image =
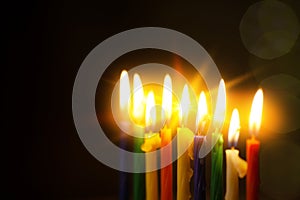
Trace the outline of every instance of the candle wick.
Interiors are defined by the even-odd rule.
[[[215,131],[215,133],[219,133],[219,128],[216,128]]]
[[[205,135],[203,134],[206,123],[206,120],[204,120],[200,123],[201,124],[199,129],[198,127],[197,135]]]
[[[164,121],[163,127],[168,128],[169,120],[168,119]]]

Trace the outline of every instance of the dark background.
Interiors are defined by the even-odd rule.
[[[228,98],[237,99],[228,104],[228,111],[235,106],[242,108],[241,115],[246,117],[250,110],[252,98],[260,84],[261,79],[254,75],[249,60],[254,60],[261,65],[274,65],[273,70],[268,69],[263,71],[264,76],[280,73],[286,73],[300,78],[299,70],[293,71],[276,68],[277,60],[266,61],[258,58],[248,52],[241,41],[239,26],[242,17],[250,5],[257,1],[212,1],[198,2],[190,1],[184,2],[177,1],[165,2],[147,1],[111,1],[107,3],[99,1],[30,1],[14,2],[4,6],[3,16],[5,29],[8,30],[4,43],[7,49],[5,56],[8,60],[9,72],[4,74],[4,78],[8,78],[6,85],[10,85],[6,99],[14,106],[5,106],[9,113],[8,118],[13,121],[9,132],[2,133],[13,137],[9,141],[7,151],[9,171],[3,173],[9,176],[5,183],[7,192],[12,198],[49,199],[102,199],[107,198],[116,199],[118,191],[118,172],[103,165],[88,153],[78,137],[73,121],[71,104],[73,84],[78,70],[83,60],[94,47],[112,35],[133,28],[151,26],[170,28],[186,34],[200,43],[208,52],[218,67],[226,83],[237,81],[228,88]],[[267,129],[264,124],[271,126],[274,121],[268,119],[268,114],[279,115],[274,108],[278,108],[282,102],[277,102],[273,107],[269,106],[269,110],[264,111],[264,121],[262,130],[267,136],[261,136],[262,151],[264,144],[277,144],[267,149],[272,158],[267,157],[265,163],[269,163],[267,170],[262,168],[263,185],[261,191],[261,199],[299,199],[300,186],[299,181],[299,148],[300,144],[299,129],[291,131],[287,134],[273,134],[272,130]],[[242,128],[239,145],[241,156],[245,158],[245,141],[248,136],[247,119],[243,119]],[[287,0],[285,3],[291,7],[300,18],[299,1]],[[120,73],[108,78],[102,77],[101,81],[105,84],[112,86]],[[299,57],[299,38],[289,54]],[[297,122],[297,118],[288,112],[283,115]],[[266,93],[266,102],[272,102],[273,96]],[[290,140],[295,143],[290,151],[287,145]],[[299,69],[300,61],[296,58],[297,63],[294,67]],[[244,179],[241,184],[241,195],[243,195]],[[264,176],[264,171],[272,172]],[[272,191],[277,191],[277,195],[272,195]],[[276,147],[284,148],[283,152]],[[263,153],[261,159],[265,158]]]

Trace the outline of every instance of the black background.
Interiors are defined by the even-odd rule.
[[[78,70],[83,60],[94,47],[109,37],[120,32],[133,28],[149,26],[165,27],[179,31],[191,37],[200,43],[207,51],[216,63],[225,81],[231,81],[247,75],[247,79],[229,89],[228,94],[233,96],[241,91],[248,91],[244,96],[248,99],[241,103],[247,108],[244,112],[249,113],[252,98],[260,83],[251,73],[248,61],[253,56],[244,47],[240,37],[239,26],[242,17],[250,5],[257,1],[208,1],[202,2],[186,1],[156,2],[157,1],[112,1],[108,2],[96,1],[34,1],[12,2],[3,8],[4,29],[8,30],[4,44],[8,41],[7,50],[5,55],[8,60],[9,72],[4,74],[4,78],[8,78],[6,85],[12,86],[9,90],[6,99],[15,105],[5,106],[9,114],[7,118],[11,119],[13,124],[9,126],[10,130],[3,134],[12,136],[7,149],[9,171],[7,173],[8,179],[5,183],[8,187],[7,192],[13,198],[25,197],[32,199],[102,199],[111,197],[116,200],[118,189],[118,172],[103,165],[89,154],[78,137],[73,121],[71,104],[73,84]],[[299,1],[283,1],[292,7],[299,18]],[[240,144],[241,154],[245,159],[244,144]],[[291,137],[299,142],[298,130]],[[299,37],[296,46],[294,51],[299,52]],[[245,141],[246,136],[240,136],[240,141]],[[272,199],[265,194],[264,199]],[[119,74],[115,74],[114,79],[118,78]],[[113,81],[105,84],[113,85]],[[229,110],[234,107],[232,102]],[[108,79],[101,79],[105,83]]]

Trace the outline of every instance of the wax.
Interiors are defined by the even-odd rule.
[[[238,177],[242,178],[246,175],[247,171],[247,162],[240,158],[239,155],[239,151],[233,148],[225,150],[226,156],[226,189],[225,200],[238,200],[239,198],[239,188]]]
[[[206,190],[205,171],[205,158],[202,158],[200,159],[198,154],[205,138],[205,136],[201,136],[197,135],[194,138],[194,182],[194,200],[205,200],[206,198]]]
[[[193,157],[192,144],[194,134],[190,129],[181,127],[183,128],[177,128],[177,144],[178,154],[182,152],[184,153],[180,156],[178,155],[177,166],[177,200],[188,200],[191,198],[190,185],[190,180],[193,174],[193,171],[190,165],[190,161]]]
[[[158,195],[158,178],[156,169],[155,171],[148,172],[151,167],[149,166],[157,165],[157,157],[155,156],[146,155],[146,171],[147,169],[146,176],[146,200],[158,200],[159,196]],[[141,147],[142,151],[147,152],[145,153],[154,151],[161,146],[161,138],[160,138],[158,133],[146,133],[144,143]]]
[[[260,142],[254,138],[252,138],[247,140],[246,145],[246,154],[248,165],[248,169],[246,181],[246,199],[249,200],[255,200],[259,199],[259,186],[260,182],[259,177],[259,154]]]
[[[211,152],[212,158],[212,162],[211,181],[210,199],[213,200],[219,200],[223,199],[223,178],[222,174],[223,158],[223,138],[222,134],[217,131],[215,131],[212,135],[212,137],[216,139],[217,141]]]
[[[172,163],[162,168],[161,169],[161,200],[171,200],[173,199],[172,186]],[[171,129],[165,126],[161,131],[161,146],[163,147],[170,143],[172,138],[172,136]],[[164,163],[171,161],[172,157],[172,149],[170,145],[169,147],[171,148],[163,148],[165,149],[161,151],[161,162]]]

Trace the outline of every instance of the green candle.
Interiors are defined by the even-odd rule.
[[[139,75],[138,74],[134,74],[133,81],[133,108],[132,112],[133,122],[135,123],[133,127],[134,134],[133,147],[133,151],[136,153],[142,153],[144,152],[140,149],[144,141],[143,134],[144,136],[144,112],[145,108],[144,97],[144,92],[142,83]],[[145,173],[134,173],[133,176],[133,200],[144,200],[145,198]],[[134,161],[133,159],[135,169],[141,169],[141,167],[145,167],[145,162],[137,159],[137,157],[134,157]],[[136,172],[142,171],[140,170],[136,170]]]
[[[223,160],[223,137],[221,131],[225,117],[226,105],[226,95],[225,84],[223,80],[223,78],[220,82],[218,91],[217,102],[215,110],[214,115],[213,127],[215,127],[215,131],[212,135],[212,140],[213,144],[215,144],[213,148],[211,153],[212,157],[211,180],[211,184],[210,185],[211,189],[210,194],[210,199],[213,200],[220,200],[224,199],[223,194],[223,178],[222,174]]]
[[[144,200],[145,198],[145,174],[143,173],[134,173],[133,176],[133,200]],[[137,153],[143,153],[143,151],[141,149],[142,144],[144,143],[144,139],[142,138],[134,138],[134,152]],[[140,163],[136,160],[138,159],[134,159],[134,165],[139,165]]]
[[[212,151],[212,161],[211,180],[211,195],[210,199],[213,200],[220,200],[224,199],[223,196],[223,184],[222,186],[223,180],[222,172],[223,156],[223,138],[222,134],[217,131],[215,131],[212,136],[213,138],[217,140],[217,141]]]

